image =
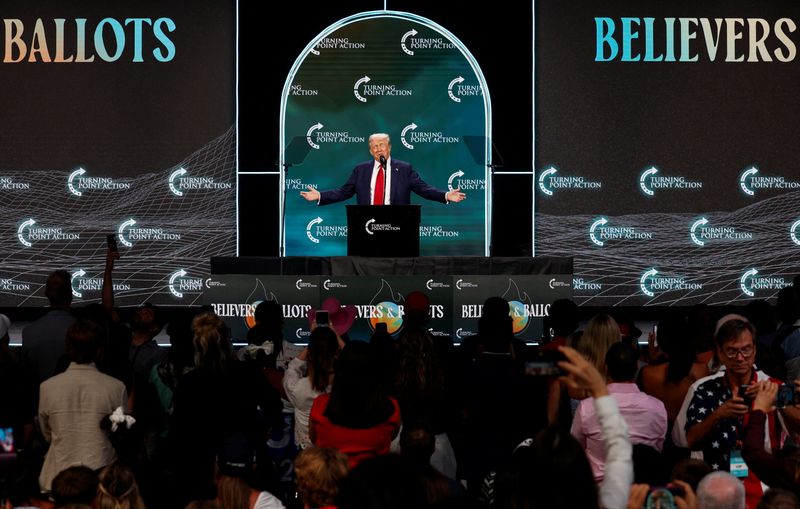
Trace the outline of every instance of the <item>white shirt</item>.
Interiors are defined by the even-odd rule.
[[[391,158],[387,158],[384,178],[385,186],[383,205],[391,205],[390,197],[391,191],[391,174],[390,170],[391,164]],[[376,160],[374,163],[370,186],[370,203],[371,205],[374,201],[376,180],[380,169],[380,162]]]

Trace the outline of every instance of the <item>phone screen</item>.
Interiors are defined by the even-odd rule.
[[[15,451],[14,447],[13,428],[0,428],[0,453],[14,453]]]
[[[315,321],[318,326],[323,326],[327,327],[329,324],[329,318],[328,311],[322,310],[317,310],[315,317]]]

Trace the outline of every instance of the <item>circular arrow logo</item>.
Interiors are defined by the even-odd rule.
[[[538,181],[538,185],[541,191],[545,194],[549,196],[553,196],[553,191],[547,187],[545,183],[546,179],[551,175],[556,175],[557,171],[554,167],[550,167],[542,172],[539,177]]]
[[[604,242],[596,238],[596,228],[604,225],[608,223],[608,221],[605,217],[601,217],[593,222],[589,230],[589,235],[591,242],[600,247],[604,247]]]
[[[168,186],[171,192],[176,196],[183,196],[183,192],[178,189],[175,185],[175,180],[182,176],[188,172],[184,168],[180,168],[169,175],[168,182]]]
[[[169,279],[168,287],[170,292],[177,298],[183,298],[183,293],[179,292],[175,287],[175,284],[178,279],[183,277],[187,275],[187,271],[180,269],[172,274]]]
[[[401,39],[401,48],[407,55],[414,56],[414,51],[407,48],[406,43],[407,38],[410,37],[416,36],[418,32],[413,29],[404,34]]]
[[[798,245],[800,245],[800,238],[798,238],[797,233],[798,227],[800,227],[800,219],[799,219],[793,223],[790,228],[790,237],[793,242]]]
[[[313,227],[318,224],[321,224],[323,221],[321,217],[316,218],[311,220],[307,225],[306,230],[307,236],[310,241],[314,243],[320,243],[319,239],[315,237],[312,233]]]
[[[77,298],[82,298],[82,293],[77,290],[75,284],[77,280],[83,277],[86,273],[84,269],[79,269],[71,275],[71,287],[73,296]]]
[[[453,182],[456,178],[464,177],[464,173],[462,170],[458,170],[450,175],[448,179],[448,188],[449,192],[454,190],[453,184],[452,186]]]
[[[748,282],[748,280],[758,274],[758,272],[754,267],[743,274],[740,279],[740,288],[744,294],[750,297],[754,297],[755,295]]]
[[[18,228],[18,239],[24,246],[28,247],[32,247],[32,243],[27,239],[25,237],[24,231],[37,223],[34,219],[30,218],[23,222]]]
[[[127,247],[132,247],[133,245],[125,236],[125,229],[134,226],[137,222],[131,218],[120,225],[118,229],[118,236],[120,243]]]
[[[82,192],[78,190],[74,187],[74,179],[85,174],[87,172],[83,168],[79,168],[71,173],[68,178],[68,190],[74,195],[79,197],[82,196]]]
[[[449,83],[448,88],[448,95],[453,102],[459,103],[461,102],[461,98],[455,96],[452,90],[455,85],[461,83],[465,80],[462,76],[458,76],[458,77],[454,79]]]
[[[705,242],[699,239],[696,235],[696,230],[701,226],[708,224],[708,220],[704,217],[701,218],[693,223],[690,229],[690,237],[692,242],[699,246],[703,247],[705,244]]]
[[[650,196],[654,196],[654,190],[650,189],[649,184],[649,178],[654,175],[658,173],[658,168],[652,167],[643,172],[640,176],[639,180],[639,184],[641,189],[646,195]]]
[[[408,150],[413,150],[415,146],[409,143],[405,140],[406,133],[410,130],[416,130],[418,126],[414,122],[404,127],[401,133],[401,142]]]
[[[742,173],[739,180],[739,184],[742,191],[746,194],[750,196],[754,196],[755,192],[749,186],[750,182],[750,178],[756,175],[759,171],[756,167],[751,167]]]
[[[640,288],[642,292],[646,295],[650,297],[654,297],[654,292],[648,288],[648,279],[652,278],[658,274],[658,272],[655,268],[651,268],[642,275],[640,279]]]
[[[306,138],[309,145],[315,150],[319,150],[320,146],[312,141],[312,133],[317,130],[321,129],[324,126],[318,122],[310,127],[307,132]]]
[[[366,232],[370,235],[374,235],[374,234],[371,230],[370,226],[377,221],[373,218],[370,218],[365,224],[365,228]]]
[[[366,97],[361,96],[358,89],[361,85],[369,82],[370,80],[369,76],[365,75],[364,77],[356,81],[354,85],[353,90],[355,96],[358,101],[366,103],[367,101]]]

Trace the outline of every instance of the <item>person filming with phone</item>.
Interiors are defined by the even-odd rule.
[[[749,321],[740,315],[731,314],[724,317],[717,323],[715,338],[716,354],[723,367],[718,373],[697,381],[689,391],[676,421],[676,427],[683,426],[686,432],[686,441],[691,449],[701,451],[703,458],[714,470],[726,471],[743,480],[748,508],[754,508],[763,494],[762,482],[746,462],[742,454],[745,431],[752,417],[750,410],[762,382],[777,384],[781,382],[756,369],[754,365],[755,351],[755,329]],[[759,440],[771,449],[778,449],[781,432],[785,430],[783,423],[774,410],[766,413],[766,421]]]
[[[799,380],[792,384],[778,385],[769,381],[759,382],[749,419],[744,431],[742,455],[747,464],[761,480],[772,488],[780,488],[792,491],[796,493],[800,491],[800,450],[788,447],[781,451],[766,449],[763,438],[765,430],[769,422],[769,414],[775,414],[774,410],[796,405],[800,400],[796,386]]]

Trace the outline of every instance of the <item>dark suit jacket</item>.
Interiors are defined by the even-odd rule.
[[[446,192],[429,185],[422,180],[409,163],[393,159],[390,162],[391,180],[390,203],[394,205],[405,205],[410,204],[410,195],[412,191],[423,198],[443,203],[447,203],[445,196]],[[374,159],[356,166],[347,182],[339,188],[320,192],[319,206],[346,200],[350,198],[355,194],[359,205],[370,205],[370,185],[374,163]]]

